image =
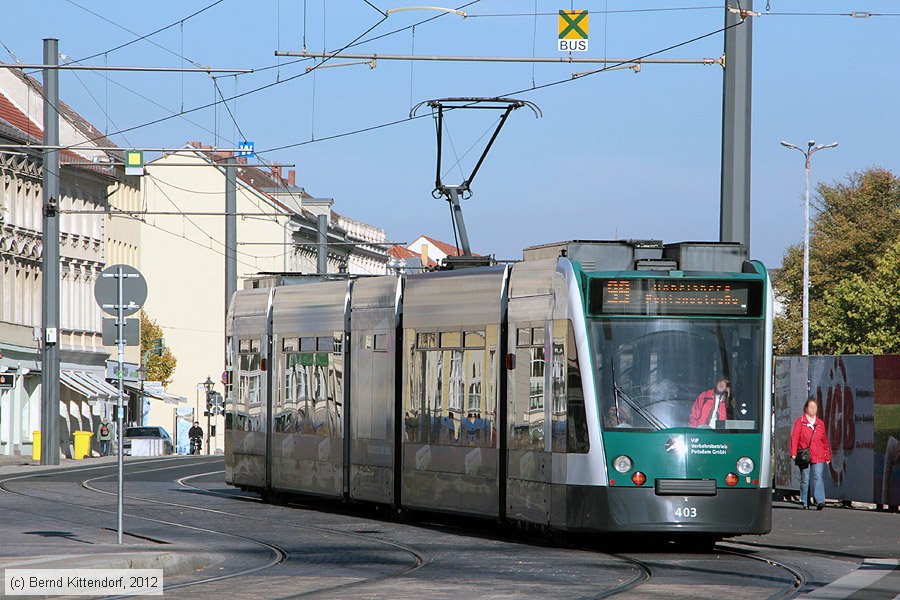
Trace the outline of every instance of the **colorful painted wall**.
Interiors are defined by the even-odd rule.
[[[826,494],[827,498],[893,505],[900,505],[900,356],[844,355],[840,356],[776,357],[774,407],[774,432],[775,487],[791,491],[799,489],[799,471],[792,463],[788,454],[791,427],[802,411],[802,407],[807,397],[814,397],[819,403],[819,413],[825,423],[833,458],[826,472]]]

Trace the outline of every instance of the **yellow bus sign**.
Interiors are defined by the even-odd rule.
[[[144,174],[144,158],[142,150],[126,150],[125,155],[125,174],[129,176],[140,176]]]
[[[570,52],[575,51],[588,51],[588,26],[589,12],[586,10],[560,10],[558,20],[558,50]]]

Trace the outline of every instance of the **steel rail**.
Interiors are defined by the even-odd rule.
[[[267,563],[238,572],[204,579],[199,581],[170,585],[165,589],[175,589],[201,583],[206,583],[243,576],[270,568],[285,561],[288,555],[287,551],[276,545],[265,542],[246,536],[147,517],[136,515],[127,515],[129,518],[218,535],[249,541],[264,547],[274,555]],[[0,489],[11,494],[79,508],[101,513],[115,515],[116,511],[107,510],[66,500],[52,499],[40,496],[12,490],[7,487],[8,482],[43,476],[109,468],[105,465],[83,469],[63,469],[50,472],[45,471],[8,478],[0,480]],[[186,466],[191,465],[174,465],[156,469],[146,469],[138,472],[142,473]],[[97,490],[91,490],[82,483],[83,488],[109,495],[115,495],[114,493]],[[184,460],[180,458],[164,459],[154,462],[169,462],[173,460]],[[107,475],[93,479],[115,476]],[[123,598],[127,596],[114,596],[114,598]],[[74,524],[78,521],[68,520]]]
[[[412,564],[393,572],[370,578],[288,596],[286,598],[308,597],[372,583],[413,572],[431,562],[430,556],[425,552],[399,543],[317,526],[286,523],[289,527],[319,531],[325,533],[369,541],[388,546],[411,554],[414,559]],[[124,496],[133,500],[215,514],[265,522],[271,522],[265,519],[222,510],[170,502],[131,495]],[[174,589],[193,586],[229,578],[244,574],[240,573],[213,577],[169,586],[165,589]],[[208,473],[204,473],[186,477],[175,480],[177,484],[209,494],[224,496],[231,499],[236,497],[205,490],[183,483],[186,479],[223,472],[218,470]],[[83,481],[81,486],[92,492],[108,495],[113,493],[95,487],[89,484],[98,480],[112,477],[112,475],[103,475]],[[182,467],[184,465],[172,465],[155,469],[147,469],[136,473],[154,472]],[[267,543],[253,538],[244,538],[263,544]],[[289,553],[285,552],[285,560]],[[225,535],[233,535],[222,532]],[[270,568],[273,564],[264,568]]]
[[[790,587],[786,590],[779,591],[769,596],[769,600],[781,600],[795,597],[802,593],[807,582],[807,578],[806,574],[797,568],[791,566],[766,556],[749,554],[748,551],[742,551],[738,549],[731,549],[716,544],[716,549],[721,552],[766,563],[774,567],[782,569],[788,572],[793,579]],[[743,545],[739,542],[729,541],[724,543],[735,545]]]

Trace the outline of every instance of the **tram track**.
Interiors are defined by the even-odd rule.
[[[717,544],[716,549],[720,552],[744,558],[762,562],[774,567],[785,571],[790,574],[792,581],[788,589],[777,592],[769,596],[767,600],[785,600],[796,597],[803,592],[808,580],[807,574],[803,571],[797,568],[767,556],[751,554],[749,552],[756,551],[749,545],[743,544],[739,542],[727,541],[722,543],[737,546],[745,546],[748,550],[731,549]]]
[[[383,581],[410,573],[431,562],[431,557],[425,552],[403,544],[324,527],[283,523],[291,528],[315,531],[378,544],[408,553],[414,558],[411,564],[392,572],[339,585],[289,595],[282,598],[307,598]],[[167,590],[181,589],[249,575],[275,567],[290,560],[292,552],[278,545],[251,537],[213,529],[147,517],[128,514],[129,519],[133,518],[154,523],[240,539],[261,545],[272,552],[273,558],[268,563],[234,573],[198,579],[165,586]],[[124,498],[134,501],[243,519],[266,522],[265,519],[223,510],[165,501],[127,493]],[[80,481],[82,488],[93,493],[112,496],[117,494],[96,487],[95,483],[115,476],[115,474],[106,474]],[[165,465],[166,466],[130,471],[129,476],[139,475],[192,466],[183,464]],[[182,483],[187,479],[222,472],[218,470],[176,479],[174,483],[206,493],[210,492]],[[51,500],[68,505],[104,513],[115,513],[75,502]],[[4,485],[7,480],[1,480],[0,488],[11,493],[43,500],[47,498],[8,489]],[[9,480],[20,480],[43,475],[43,473],[16,477]],[[102,469],[107,467],[90,467],[84,470]]]
[[[652,574],[650,567],[644,562],[632,557],[605,552],[599,553],[595,550],[584,548],[572,548],[575,550],[596,555],[601,554],[615,559],[634,567],[638,573],[632,578],[616,586],[603,590],[597,594],[591,594],[583,597],[591,599],[598,599],[609,598],[629,591],[651,580]],[[258,502],[263,503],[262,499],[249,496],[239,496],[206,489],[187,484],[188,480],[217,474],[222,471],[214,471],[206,473],[192,475],[176,480],[178,484],[201,493],[232,499],[252,500]],[[469,529],[440,525],[439,529],[458,531],[468,534],[473,532]],[[328,591],[338,591],[346,586],[331,587]],[[509,540],[520,544],[522,539]],[[324,531],[333,532],[335,531],[323,527]],[[310,597],[305,594],[295,597]],[[377,538],[364,538],[370,540]],[[319,594],[315,592],[311,595]]]
[[[127,514],[128,519],[137,519],[143,521],[243,540],[256,544],[268,550],[272,556],[270,560],[264,564],[232,573],[190,582],[168,585],[167,590],[175,589],[249,575],[268,569],[284,562],[289,555],[283,547],[246,536],[154,518],[139,515]],[[12,481],[19,481],[41,477],[48,477],[59,474],[66,474],[110,468],[105,466],[81,468],[77,471],[69,470],[50,471],[12,477],[0,480],[0,489],[8,493],[28,498],[46,501],[104,514],[117,514],[117,512],[70,501],[49,498],[10,489],[7,484]],[[181,464],[163,467],[159,469],[146,469],[129,473],[133,475],[173,468],[183,468],[190,465]],[[152,463],[165,462],[184,459],[161,459]],[[143,500],[126,494],[125,498]],[[69,518],[67,521],[74,524],[79,522]],[[107,475],[95,479],[115,476]],[[82,487],[89,489],[82,481]],[[114,596],[117,598],[125,596]]]
[[[414,560],[401,568],[374,576],[285,595],[281,598],[314,598],[356,591],[358,595],[366,587],[400,578],[428,565],[434,560],[426,551],[400,542],[318,525],[301,524],[284,521],[279,526],[354,539],[408,553]],[[290,549],[257,535],[247,535],[225,531],[218,527],[192,525],[181,520],[168,519],[136,514],[133,504],[126,518],[246,541],[265,549],[269,560],[238,571],[175,583],[167,586],[167,590],[184,589],[265,572],[296,559]],[[36,500],[51,502],[104,514],[115,514],[115,510],[109,510],[69,499],[59,499],[57,494],[21,490],[13,483],[45,478],[63,474],[74,475],[73,482],[92,494],[115,496],[115,492],[102,488],[102,482],[115,477],[115,473],[103,473],[90,477],[83,476],[115,467],[111,465],[55,471],[49,471],[0,478],[0,487],[4,492]],[[635,571],[634,575],[612,587],[581,596],[587,598],[608,598],[633,592],[651,580],[658,585],[665,585],[669,566],[633,556],[628,552],[605,551],[595,548],[569,546],[572,550],[610,558],[621,564],[626,564]],[[804,591],[808,577],[802,570],[770,557],[757,554],[758,548],[738,542],[725,541],[715,546],[715,552],[764,563],[789,575],[791,585],[770,595],[771,600],[793,598]],[[220,507],[198,506],[130,493],[125,496],[129,501],[218,516],[228,519],[272,524],[271,518]],[[215,469],[163,480],[195,493],[233,500],[252,501],[257,505],[275,506],[255,497],[223,492],[193,484],[200,478],[218,475],[223,470]],[[132,480],[143,475],[156,475],[169,470],[208,467],[205,460],[187,463],[182,457],[143,461],[127,473]],[[455,526],[436,526],[452,534],[454,530],[472,535],[472,530]],[[521,543],[522,538],[510,539],[502,534],[499,540]],[[70,518],[70,522],[84,524]]]

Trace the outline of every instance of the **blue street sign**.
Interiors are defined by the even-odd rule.
[[[240,157],[245,157],[249,158],[254,156],[254,142],[250,141],[244,141],[239,143],[238,148],[239,149],[238,156]]]

